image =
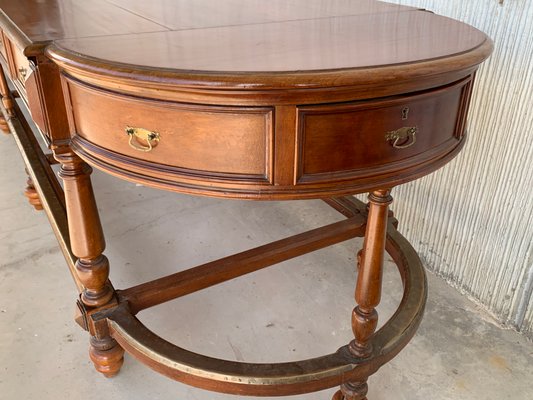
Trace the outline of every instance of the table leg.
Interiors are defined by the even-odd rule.
[[[0,63],[0,94],[2,98],[2,102],[8,113],[11,117],[14,114],[13,109],[13,100],[11,94],[5,75],[2,65]],[[4,117],[0,114],[0,130],[8,135],[10,132],[9,127]]]
[[[41,200],[32,180],[32,179],[28,174],[27,185],[25,189],[24,194],[27,198],[30,204],[38,211],[43,210],[43,206]]]
[[[4,117],[0,115],[0,129],[3,133],[7,134],[11,134],[10,133],[9,127]]]
[[[369,205],[368,216],[363,248],[358,257],[359,270],[355,294],[355,298],[357,305],[352,312],[352,328],[355,338],[349,345],[350,352],[357,358],[362,359],[369,357],[372,352],[372,337],[377,327],[378,315],[376,309],[381,297],[382,273],[386,239],[388,212],[388,207],[392,200],[389,190],[376,190],[369,194]],[[341,386],[341,390],[336,393],[332,400],[365,400],[368,389],[366,381],[346,382]]]
[[[81,300],[84,308],[90,312],[108,307],[116,302],[114,290],[108,280],[109,270],[108,258],[102,254],[105,248],[105,242],[91,183],[90,176],[92,169],[67,147],[54,150],[55,157],[61,164],[60,177],[63,179],[70,240],[73,254],[78,258],[76,265],[76,272],[84,288],[81,294]],[[91,334],[90,347],[90,357],[98,371],[109,377],[117,375],[123,362],[123,349],[109,335],[107,324],[89,323],[87,327]]]

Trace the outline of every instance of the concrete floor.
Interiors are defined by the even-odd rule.
[[[113,379],[105,379],[94,371],[87,356],[87,335],[73,321],[75,289],[44,213],[34,212],[22,195],[25,179],[23,164],[11,136],[0,136],[0,261],[0,400],[39,399],[218,400],[236,397],[212,393],[189,387],[160,376],[127,356],[121,373]],[[361,241],[349,241],[151,309],[140,314],[140,319],[150,328],[168,340],[191,350],[222,358],[260,362],[297,360],[332,352],[351,339],[350,317],[355,276],[353,256]],[[319,201],[275,203],[228,201],[172,194],[130,184],[99,173],[94,173],[94,185],[108,245],[106,253],[111,261],[111,277],[115,287],[122,288],[340,219],[337,213]],[[482,311],[439,279],[429,274],[430,295],[426,315],[417,335],[401,354],[370,379],[369,400],[478,400],[529,400],[533,398],[533,345],[517,333],[501,329]],[[401,295],[398,274],[390,263],[386,268],[384,299],[378,310],[382,320],[392,315]],[[291,397],[295,399],[330,399],[334,389],[318,393]]]

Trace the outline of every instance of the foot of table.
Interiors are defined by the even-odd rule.
[[[89,355],[97,371],[103,374],[105,377],[110,378],[118,374],[123,364],[124,360],[123,356],[125,351],[119,346],[115,340],[108,336],[103,339],[99,339],[93,336],[90,341]]]
[[[337,391],[333,396],[332,400],[367,400],[366,395],[368,391],[368,386],[366,382],[349,382],[341,386],[341,390]]]
[[[10,134],[10,130],[8,125],[7,122],[4,117],[0,115],[0,129],[3,133],[8,134]]]
[[[27,185],[25,189],[24,194],[27,198],[29,203],[35,208],[35,210],[39,211],[43,210],[43,206],[41,200],[32,180],[29,176],[27,180]]]

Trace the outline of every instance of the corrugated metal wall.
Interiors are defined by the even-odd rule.
[[[532,199],[533,181],[533,0],[387,0],[391,2],[424,8],[468,23],[486,32],[495,42],[495,52],[478,72],[469,122],[469,139],[464,151],[451,163],[436,173],[395,190],[395,204],[393,209],[400,220],[400,228],[417,248],[429,268],[452,284],[476,299],[505,324],[517,328],[533,338],[533,203]]]

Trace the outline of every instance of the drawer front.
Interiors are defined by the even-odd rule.
[[[7,61],[8,57],[7,58],[7,53],[5,41],[4,34],[2,30],[0,30],[0,54],[3,58],[3,59]]]
[[[13,58],[14,71],[12,71],[12,75],[13,79],[19,81],[24,87],[27,80],[32,71],[31,72],[29,61],[23,53],[17,46],[11,45],[12,50]]]
[[[462,136],[471,79],[468,79],[444,88],[415,95],[354,103],[298,107],[298,139],[296,169],[296,183],[318,182],[334,179],[350,179],[381,172],[389,168],[399,169],[423,162],[425,158],[431,157],[432,151],[448,146],[455,146]]]
[[[0,31],[2,54],[6,59],[8,65],[10,77],[22,99],[25,103],[29,110],[33,121],[43,135],[45,141],[47,144],[51,141],[48,135],[47,119],[42,101],[43,97],[42,88],[39,81],[36,65],[31,64],[21,49],[17,47],[9,37]],[[59,84],[56,90],[60,89]],[[57,109],[57,105],[53,105]]]
[[[273,149],[272,109],[268,107],[227,107],[194,105],[143,99],[112,93],[86,86],[75,81],[67,80],[68,95],[71,108],[70,126],[73,134],[108,151],[127,157],[133,165],[136,159],[141,161],[134,166],[138,169],[149,162],[150,169],[155,164],[164,166],[164,171],[177,175],[214,179],[227,179],[266,183],[270,182]],[[143,132],[154,132],[153,141],[143,136]]]

